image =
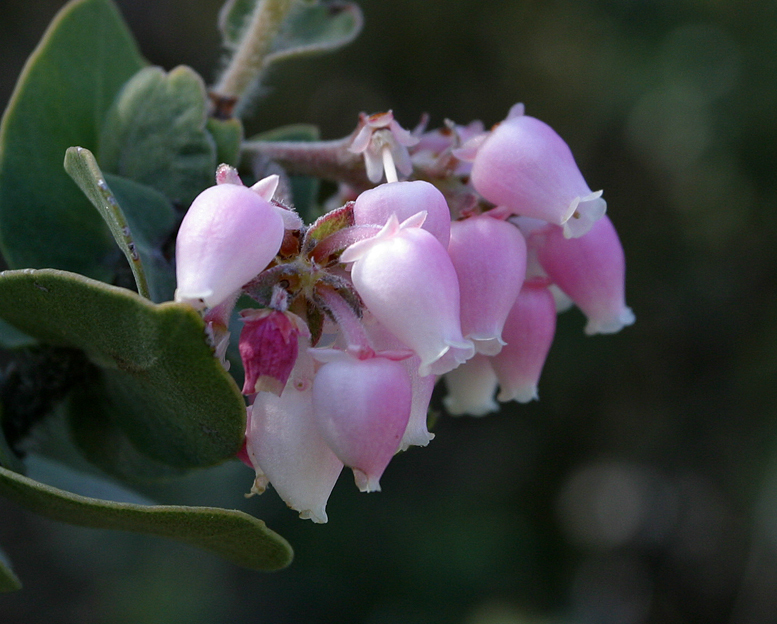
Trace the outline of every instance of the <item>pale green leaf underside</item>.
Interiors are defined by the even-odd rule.
[[[73,0],[60,11],[26,64],[0,125],[0,249],[11,268],[52,267],[65,269],[108,281],[112,279],[115,248],[106,227],[61,166],[65,151],[72,144],[95,148],[105,114],[124,83],[143,67],[144,63],[131,36],[111,0]]]
[[[109,412],[137,449],[156,460],[174,467],[185,468],[213,465],[235,455],[243,440],[245,428],[245,404],[236,384],[214,356],[205,339],[204,324],[198,313],[190,306],[173,302],[154,304],[131,291],[115,287],[78,275],[56,270],[20,270],[0,273],[0,317],[44,343],[80,348],[102,369],[99,382],[104,384],[110,403]]]
[[[240,511],[206,507],[164,506],[147,506],[107,501],[81,496],[48,486],[0,467],[0,494],[31,511],[52,519],[86,527],[132,531],[172,539],[202,548],[245,568],[260,570],[278,570],[288,565],[293,557],[291,548],[283,538],[266,527],[264,522]]]
[[[97,154],[100,165],[104,171],[122,176],[151,187],[162,193],[172,202],[187,207],[203,189],[213,184],[216,165],[216,143],[206,128],[208,108],[206,89],[202,78],[190,67],[180,66],[166,73],[159,67],[147,67],[138,72],[124,87],[106,116]]]

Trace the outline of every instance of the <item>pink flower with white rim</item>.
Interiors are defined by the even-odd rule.
[[[381,357],[358,359],[343,352],[327,350],[326,361],[316,374],[313,384],[313,401],[315,421],[321,434],[337,457],[347,466],[352,467],[357,487],[363,492],[380,491],[379,480],[398,448],[410,416],[412,397],[411,381],[401,363]],[[323,355],[311,350],[317,358]]]
[[[341,262],[353,263],[351,276],[356,290],[370,311],[383,326],[417,354],[421,360],[419,371],[421,376],[448,372],[474,355],[474,345],[462,336],[460,321],[460,295],[457,275],[447,251],[433,235],[421,228],[425,214],[419,213],[400,224],[394,214],[377,235],[349,246],[341,255]]]
[[[552,128],[540,120],[523,114],[523,105],[519,104],[512,108],[506,120],[498,124],[488,135],[477,137],[454,153],[462,159],[474,157],[471,181],[476,190],[488,201],[510,209],[516,214],[544,220],[563,227],[565,237],[581,237],[606,212],[606,203],[601,197],[602,191],[592,192],[585,181],[567,144]]]
[[[505,323],[503,335],[507,343],[500,353],[491,358],[491,365],[496,374],[501,389],[497,397],[500,402],[515,400],[524,403],[538,399],[537,390],[538,382],[555,333],[556,323],[556,308],[554,298],[547,286],[547,280],[539,279],[532,279],[525,282]]]
[[[625,261],[623,249],[615,229],[609,218],[605,217],[597,222],[585,236],[567,240],[559,227],[551,227],[535,232],[530,239],[530,246],[536,246],[538,261],[550,279],[578,306],[588,319],[585,331],[588,335],[600,333],[616,333],[626,326],[633,324],[635,320],[632,310],[625,305]]]
[[[392,214],[396,214],[398,220],[402,221],[423,210],[428,213],[422,227],[433,234],[446,248],[450,239],[451,218],[447,203],[441,192],[429,182],[417,180],[415,181],[403,181],[384,184],[360,193],[353,206],[353,212],[356,225],[385,225]]]
[[[497,386],[497,377],[491,365],[491,358],[477,353],[475,356],[444,376],[448,394],[442,401],[447,412],[452,415],[457,416],[461,415],[482,416],[499,410],[499,406],[494,400],[494,396]]]
[[[473,341],[477,352],[492,356],[499,352],[504,342],[501,337],[502,327],[523,283],[526,270],[526,245],[520,230],[511,223],[492,217],[486,213],[451,223],[451,238],[448,251],[458,276],[461,295],[461,325],[464,336]]]
[[[177,287],[174,300],[188,303],[197,308],[211,308],[218,305],[267,267],[278,252],[284,236],[284,217],[279,211],[283,211],[249,188],[232,183],[224,183],[206,189],[194,201],[182,221],[176,243],[176,267]]]

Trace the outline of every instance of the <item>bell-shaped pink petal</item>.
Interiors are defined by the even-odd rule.
[[[497,377],[491,365],[489,358],[481,354],[477,354],[472,358],[444,376],[448,393],[443,400],[446,411],[450,414],[456,416],[467,414],[473,416],[482,416],[499,410],[499,406],[494,400],[494,396],[497,386]]]
[[[252,463],[260,469],[289,507],[299,512],[301,518],[324,524],[327,520],[326,503],[343,467],[342,463],[334,454],[321,435],[314,420],[311,389],[300,391],[288,385],[280,397],[264,392],[257,394],[252,409],[247,432],[247,451]]]
[[[497,399],[502,402],[513,400],[524,403],[537,399],[537,385],[554,336],[556,324],[556,309],[553,295],[542,280],[531,280],[526,282],[520,292],[504,326],[503,337],[507,343],[500,353],[491,358],[491,364],[499,382],[500,390]]]
[[[412,397],[411,382],[403,366],[398,362],[378,357],[361,360],[343,354],[342,358],[325,363],[318,371],[313,382],[313,402],[316,422],[323,437],[339,459],[353,470],[357,487],[362,491],[380,491],[379,479],[398,448],[409,419]]]
[[[342,262],[354,262],[351,275],[355,288],[372,314],[390,332],[419,355],[421,362],[419,371],[422,376],[445,373],[475,354],[473,343],[462,336],[459,313],[460,305],[458,279],[447,251],[433,235],[417,226],[411,226],[412,217],[399,226],[396,216],[392,215],[385,227],[374,238],[354,243],[341,254]]]
[[[398,361],[404,367],[411,381],[412,395],[411,413],[399,447],[400,452],[406,450],[411,446],[426,446],[435,437],[433,433],[429,432],[427,424],[430,401],[436,381],[436,375],[419,376],[420,358],[416,355]],[[391,351],[400,352],[407,347],[402,343],[371,316],[367,315],[365,319],[365,328],[376,350],[383,352]]]
[[[444,246],[448,245],[451,224],[450,213],[446,200],[440,191],[428,182],[418,180],[387,183],[361,193],[353,205],[355,225],[385,225],[392,214],[396,214],[400,222],[421,211],[427,211],[427,216],[422,227],[433,234]]]
[[[208,188],[197,197],[183,219],[176,242],[176,265],[177,286],[175,300],[189,303],[198,308],[216,306],[266,268],[278,252],[284,235],[284,221],[270,203],[246,187],[226,183]]]
[[[560,228],[549,228],[534,236],[531,245],[536,244],[539,263],[552,281],[582,310],[588,320],[585,330],[586,334],[614,333],[634,322],[634,314],[625,304],[625,262],[624,253],[616,231],[609,218],[605,217],[598,221],[584,237],[566,240]]]
[[[516,214],[544,220],[563,227],[566,237],[580,237],[606,212],[606,203],[601,197],[601,192],[592,193],[579,170],[569,147],[551,127],[535,118],[517,113],[496,126],[477,151],[470,178],[476,190],[485,198],[496,205],[509,207]]]
[[[463,335],[474,342],[477,353],[488,355],[497,354],[504,343],[501,336],[503,325],[522,285],[526,271],[526,243],[518,228],[509,222],[493,218],[487,213],[451,223],[451,238],[448,251],[458,276],[461,295],[461,325]]]

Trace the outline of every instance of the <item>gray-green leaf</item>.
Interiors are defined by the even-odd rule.
[[[151,188],[117,176],[104,176],[93,155],[89,150],[79,147],[70,147],[65,156],[65,168],[107,223],[116,242],[126,257],[134,276],[139,294],[158,302],[172,299],[174,284],[172,269],[162,256],[160,249],[163,241],[173,230],[175,222],[175,214],[165,196]]]
[[[293,553],[288,543],[279,535],[267,528],[264,522],[240,511],[206,507],[164,506],[147,506],[106,501],[77,495],[46,485],[0,467],[0,494],[29,510],[52,519],[86,527],[132,531],[176,540],[205,549],[243,567],[258,570],[278,570],[291,563]],[[13,574],[7,567],[0,570],[0,583],[3,583],[3,572]],[[15,576],[4,579],[10,582]]]
[[[0,249],[11,268],[56,267],[107,280],[112,279],[115,249],[107,228],[61,167],[65,149],[73,145],[96,146],[104,116],[123,84],[144,65],[135,43],[112,2],[108,0],[73,0],[61,10],[26,64],[0,125]]]
[[[245,404],[236,384],[214,356],[205,338],[205,326],[199,314],[188,305],[176,303],[154,304],[131,291],[115,287],[74,274],[55,270],[20,270],[0,273],[0,317],[45,343],[80,348],[102,369],[100,378],[110,399],[110,414],[140,452],[162,463],[181,468],[213,465],[235,455],[243,441],[245,428]]]
[[[205,188],[214,183],[216,163],[216,143],[206,128],[208,103],[205,85],[201,77],[191,68],[180,66],[167,73],[157,67],[144,68],[125,85],[108,113],[101,135],[98,159],[104,171],[114,173],[151,187],[161,192],[172,202],[186,206]]]

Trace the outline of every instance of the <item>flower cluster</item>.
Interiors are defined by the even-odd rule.
[[[360,491],[379,491],[381,476],[395,453],[412,445],[425,446],[433,437],[426,427],[429,403],[435,383],[443,377],[448,393],[443,402],[448,413],[482,415],[499,408],[494,400],[526,402],[537,398],[537,384],[554,335],[557,309],[570,301],[587,315],[587,334],[615,332],[635,319],[624,301],[624,255],[600,194],[589,190],[566,143],[546,124],[526,115],[517,104],[505,120],[486,133],[479,122],[427,131],[424,122],[411,133],[401,128],[390,113],[362,117],[355,133],[340,142],[273,147],[287,170],[326,175],[340,182],[340,204],[308,226],[276,197],[279,176],[266,177],[250,188],[243,186],[235,170],[222,164],[217,173],[217,185],[204,191],[190,207],[177,237],[177,299],[202,310],[217,354],[223,358],[229,340],[228,321],[241,293],[259,304],[243,310],[239,349],[245,371],[244,393],[249,401],[246,443],[240,456],[256,470],[255,493],[271,484],[290,507],[316,522],[326,522],[325,504],[344,466],[351,468]]]

